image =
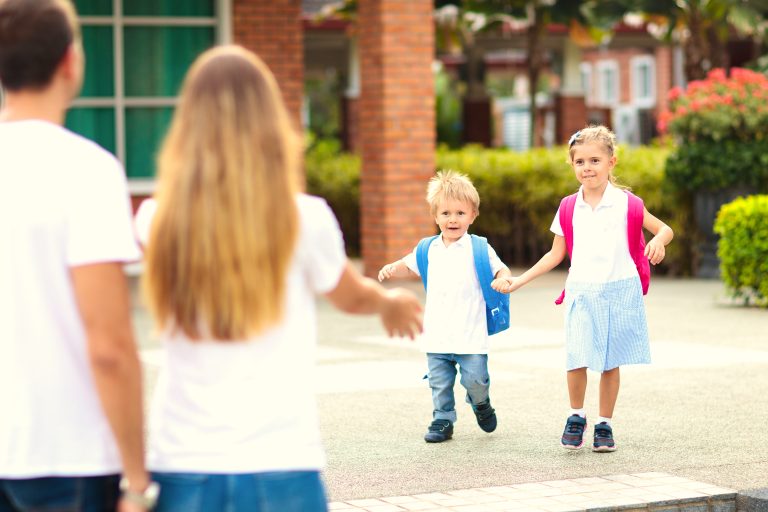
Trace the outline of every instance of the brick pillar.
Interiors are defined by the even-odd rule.
[[[656,115],[663,111],[668,109],[668,100],[667,96],[669,91],[673,86],[673,55],[672,48],[667,45],[660,45],[655,49],[656,73],[656,89],[657,93],[656,104]]]
[[[266,63],[277,79],[284,101],[297,122],[296,127],[301,126],[301,110],[303,98],[303,33],[301,0],[233,0],[233,35],[234,43],[239,44],[255,52]]]
[[[560,94],[555,100],[556,130],[556,144],[566,144],[570,136],[577,131],[585,127],[588,121],[585,100],[583,95],[577,95],[573,96]]]
[[[435,233],[436,229],[425,200],[427,181],[434,174],[435,156],[435,104],[432,68],[434,49],[433,2],[429,0],[359,0],[358,14],[361,66],[361,95],[359,107],[360,148],[363,164],[361,179],[361,244],[365,274],[374,275],[383,264],[400,258],[410,251],[421,237]]]

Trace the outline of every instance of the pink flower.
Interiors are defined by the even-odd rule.
[[[683,93],[683,89],[678,86],[676,86],[671,89],[670,89],[668,93],[668,97],[669,101],[674,101],[678,99]]]

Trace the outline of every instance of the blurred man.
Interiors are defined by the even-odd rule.
[[[103,149],[62,127],[66,109],[79,92],[83,80],[84,62],[77,17],[69,0],[0,0],[0,80],[5,96],[0,116],[0,178],[4,193],[0,205],[0,403],[0,511],[100,511],[105,510],[142,511],[149,507],[158,488],[150,483],[143,456],[141,371],[130,323],[129,295],[122,264],[140,257],[132,232],[125,176],[118,161]]]

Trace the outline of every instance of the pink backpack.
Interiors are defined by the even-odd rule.
[[[630,253],[639,274],[643,291],[643,295],[647,295],[650,279],[650,267],[649,260],[644,256],[645,240],[643,232],[644,206],[642,199],[626,190],[628,197],[627,230],[627,237]],[[564,234],[568,254],[571,259],[573,244],[573,214],[578,192],[561,199],[559,211],[559,221]],[[562,304],[565,294],[565,289],[555,301],[556,304]]]

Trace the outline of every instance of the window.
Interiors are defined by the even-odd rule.
[[[597,64],[597,75],[598,85],[597,89],[598,95],[597,102],[605,106],[616,106],[619,102],[619,80],[618,65],[616,61],[599,61]]]
[[[82,27],[83,43],[86,59],[86,74],[81,94],[67,114],[65,124],[71,129],[95,141],[114,154],[124,163],[132,192],[150,192],[153,187],[156,151],[169,123],[183,76],[197,55],[208,48],[229,39],[230,0],[75,0]]]
[[[592,64],[584,62],[580,64],[581,85],[584,95],[585,102],[588,104],[592,103],[593,99],[593,94],[592,85],[593,81],[592,76]]]
[[[656,101],[655,86],[655,62],[653,57],[649,55],[644,55],[631,58],[631,84],[632,102],[637,106],[643,108],[650,108],[654,106]]]

